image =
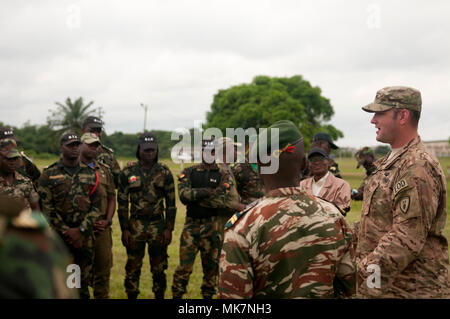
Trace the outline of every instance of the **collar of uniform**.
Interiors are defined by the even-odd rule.
[[[305,190],[302,188],[298,186],[296,187],[290,187],[280,188],[273,190],[270,191],[267,195],[267,197],[288,197],[294,195],[306,194]]]
[[[211,170],[218,170],[219,168],[217,164],[218,163],[213,163],[213,164],[210,169]],[[206,164],[202,162],[200,165],[200,168],[204,170],[209,170],[206,168]]]
[[[390,152],[383,158],[380,166],[378,166],[380,171],[388,168],[399,158],[407,151],[412,147],[420,143],[421,141],[420,136],[417,136],[410,141],[397,152],[392,158],[388,160]]]
[[[65,166],[64,166],[62,162],[62,158],[61,158],[58,163],[58,168],[63,169],[64,169]],[[78,167],[90,167],[86,165],[87,164],[82,163],[81,159],[78,163]]]

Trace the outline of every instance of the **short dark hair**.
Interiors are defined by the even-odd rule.
[[[421,113],[420,111],[413,110],[407,109],[403,109],[409,111],[411,123],[417,128]],[[393,118],[396,119],[398,114],[399,113],[401,109],[394,109],[394,113]]]

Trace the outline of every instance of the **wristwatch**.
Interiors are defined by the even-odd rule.
[[[84,234],[86,230],[81,224],[79,227],[81,233]]]

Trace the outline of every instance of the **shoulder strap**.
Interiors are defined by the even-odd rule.
[[[89,195],[89,197],[92,195],[97,188],[98,187],[99,177],[97,171],[95,171],[96,177],[96,181],[95,185],[92,189]]]

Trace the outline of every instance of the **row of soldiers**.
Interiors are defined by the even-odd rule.
[[[180,241],[180,262],[173,277],[172,294],[174,298],[182,298],[186,291],[196,254],[200,251],[204,275],[201,290],[204,298],[212,298],[218,289],[220,298],[319,298],[347,297],[356,294],[360,297],[449,298],[448,243],[442,233],[446,219],[446,191],[445,178],[438,162],[425,151],[417,132],[417,125],[421,109],[420,91],[405,87],[388,87],[377,92],[375,101],[362,109],[375,114],[371,122],[377,127],[377,140],[391,145],[392,151],[385,157],[374,163],[370,149],[364,149],[357,153],[358,165],[364,165],[368,174],[359,190],[353,193],[353,199],[364,199],[361,220],[352,230],[345,219],[345,208],[333,200],[327,201],[319,196],[324,172],[317,174],[322,166],[338,175],[339,171],[329,158],[330,147],[336,147],[327,134],[320,133],[315,136],[312,148],[305,154],[302,135],[291,121],[278,121],[268,128],[268,134],[261,134],[249,151],[259,159],[257,163],[236,163],[235,143],[231,139],[203,137],[202,146],[202,163],[186,168],[178,177],[179,198],[186,207],[186,218]],[[88,118],[81,140],[75,133],[66,133],[61,138],[61,159],[44,170],[37,182],[38,196],[28,180],[15,173],[19,156],[15,139],[2,139],[0,167],[10,172],[8,186],[20,181],[21,188],[10,187],[16,197],[26,198],[28,211],[8,219],[6,230],[16,225],[39,225],[30,208],[39,209],[39,201],[48,220],[70,251],[75,263],[81,267],[81,282],[80,297],[89,298],[88,285],[94,286],[94,297],[100,297],[100,291],[109,285],[109,272],[112,260],[110,227],[116,204],[114,188],[118,188],[118,212],[123,244],[127,251],[125,288],[129,298],[137,298],[139,291],[139,278],[146,247],[149,253],[155,298],[163,298],[166,289],[167,247],[171,243],[176,214],[174,182],[169,168],[158,161],[158,143],[155,134],[145,132],[139,138],[136,154],[138,161],[129,163],[121,172],[116,161],[99,160],[103,147],[100,141],[102,122],[97,118]],[[271,145],[271,128],[279,129],[279,148],[269,155],[280,163],[278,171],[264,175],[261,169],[268,164],[258,158],[260,145]],[[300,183],[308,164],[313,178],[311,191]],[[224,150],[220,159],[214,152],[218,149]],[[59,296],[69,296],[59,286]],[[208,160],[206,153],[212,155],[213,160]],[[107,282],[100,280],[104,274]]]

